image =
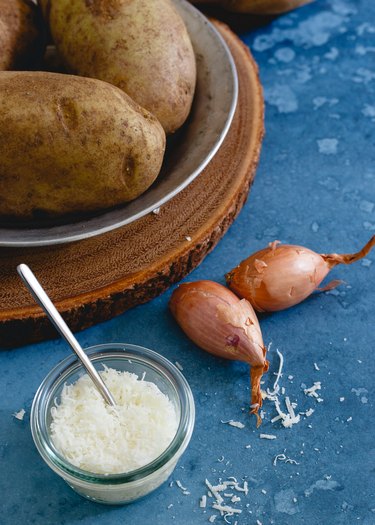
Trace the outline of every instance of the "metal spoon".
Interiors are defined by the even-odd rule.
[[[83,365],[100,393],[106,402],[112,406],[116,406],[113,396],[108,389],[87,355],[82,348],[77,340],[74,336],[42,287],[29,267],[25,264],[21,264],[17,266],[17,271],[31,294],[35,300],[42,308],[61,335],[68,343]]]

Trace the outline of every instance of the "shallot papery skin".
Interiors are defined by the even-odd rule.
[[[189,338],[201,348],[217,356],[229,359],[245,361],[251,365],[251,413],[257,414],[262,404],[260,389],[260,381],[262,374],[268,370],[268,362],[265,357],[266,352],[259,323],[256,314],[248,301],[244,299],[241,300],[226,287],[212,281],[203,280],[180,285],[172,294],[169,305],[172,313],[179,325]]]
[[[230,289],[240,297],[247,299],[258,312],[268,312],[286,309],[301,302],[314,292],[333,267],[339,264],[350,264],[366,256],[375,244],[375,234],[359,252],[352,254],[319,254],[305,247],[293,245],[284,245],[276,241],[270,243],[268,247],[253,254],[243,261],[226,275],[226,280]],[[332,289],[342,281],[332,281],[323,290]]]

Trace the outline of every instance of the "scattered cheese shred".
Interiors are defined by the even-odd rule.
[[[241,429],[245,428],[245,425],[243,423],[236,421],[232,420],[226,421],[222,421],[221,419],[221,423],[225,424],[229,424],[231,426]]]
[[[314,382],[313,386],[304,389],[304,393],[309,396],[312,397],[318,398],[319,397],[317,393],[316,394],[316,390],[320,390],[321,388],[321,383],[319,380],[318,382]]]
[[[242,487],[236,477],[228,477],[229,478],[223,482],[220,478],[218,485],[212,485],[206,478],[205,483],[208,490],[208,497],[214,498],[214,502],[211,504],[211,508],[218,511],[226,523],[230,524],[234,522],[227,519],[235,515],[242,513],[242,509],[236,507],[227,503],[228,501],[234,505],[242,500],[241,498],[232,492],[228,492],[228,488],[233,489],[238,492],[243,492],[246,496],[248,493],[248,482],[244,481]],[[207,504],[207,498],[205,495],[201,497],[199,506],[204,509]],[[211,515],[208,521],[212,522],[216,519],[217,515]],[[228,500],[224,500],[220,493],[223,493],[223,496]]]
[[[281,376],[282,376],[282,372],[284,359],[282,353],[277,349],[276,351],[279,357],[279,368],[278,370],[276,379],[273,386],[273,390],[271,393],[267,388],[267,392],[269,396],[273,396],[277,394],[279,390],[278,382]]]
[[[288,457],[283,453],[281,453],[276,455],[273,461],[273,465],[276,466],[278,461],[287,463],[294,464],[298,465],[299,463],[295,460]]]
[[[212,496],[215,497],[216,500],[218,504],[220,504],[224,501],[220,494],[215,489],[210,483],[207,479],[205,481],[206,485],[211,493],[212,493]]]
[[[187,491],[187,488],[183,486],[181,482],[178,480],[176,480],[176,485],[183,491]]]
[[[276,435],[266,434],[261,433],[260,436],[259,434],[260,439],[264,439],[273,440],[277,438],[277,436]]]
[[[281,420],[281,424],[286,428],[290,428],[295,424],[299,423],[302,415],[309,417],[313,414],[314,409],[310,408],[305,412],[296,413],[297,403],[291,402],[289,396],[284,397],[285,404],[287,411],[285,412],[281,409],[279,394],[284,396],[285,392],[285,388],[279,386],[279,381],[282,374],[284,361],[283,356],[279,350],[276,350],[280,360],[278,372],[276,374],[276,379],[274,383],[272,391],[269,389],[261,392],[263,399],[267,399],[273,402],[277,413],[271,420],[271,424]],[[323,402],[323,398],[319,397],[317,391],[321,389],[321,382],[317,381],[308,389],[305,384],[301,385],[305,394],[311,397],[314,397],[318,403]],[[320,370],[317,364],[313,363],[316,370]],[[293,376],[289,375],[287,379],[292,380]]]
[[[231,507],[227,505],[222,505],[215,503],[211,506],[215,509],[217,510],[222,514],[220,515],[224,515],[224,513],[228,513],[230,515],[234,515],[232,514],[238,513],[239,514],[243,512],[241,511],[243,510],[232,507]]]
[[[24,416],[26,412],[23,408],[21,409],[17,412],[13,413],[13,417],[17,419],[22,421],[24,418]]]
[[[183,369],[182,365],[178,362],[176,360],[175,364],[177,368],[181,371],[183,371]]]
[[[116,408],[107,405],[87,374],[83,375],[73,384],[65,384],[58,404],[51,408],[51,438],[58,451],[72,464],[84,470],[95,473],[108,474],[128,472],[145,465],[157,458],[168,446],[175,436],[178,426],[178,417],[171,401],[159,389],[154,383],[138,379],[137,375],[105,367],[100,374],[116,401]]]
[[[152,211],[153,214],[158,215],[160,212],[160,207],[156,208]]]

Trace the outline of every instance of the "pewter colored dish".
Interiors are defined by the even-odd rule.
[[[67,243],[88,238],[105,233],[130,223],[160,207],[182,190],[198,176],[216,153],[228,132],[236,108],[238,89],[237,73],[233,59],[225,42],[213,25],[195,8],[185,0],[174,0],[175,5],[183,18],[188,29],[195,51],[197,62],[197,83],[195,96],[191,113],[183,128],[168,139],[166,156],[161,173],[153,185],[143,194],[133,201],[118,208],[103,212],[87,219],[55,226],[25,229],[17,228],[0,228],[0,247],[22,247],[43,246]]]

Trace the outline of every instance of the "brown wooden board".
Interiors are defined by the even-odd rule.
[[[235,117],[224,143],[206,169],[183,191],[162,207],[159,214],[150,214],[129,225],[97,237],[69,244],[37,248],[0,248],[0,347],[11,347],[55,337],[56,332],[24,287],[16,271],[16,266],[21,262],[29,265],[71,328],[77,331],[113,317],[136,305],[146,302],[159,295],[194,269],[215,246],[227,230],[243,206],[255,175],[264,129],[263,120],[264,112],[263,97],[257,69],[248,49],[228,27],[221,23],[215,22],[230,48],[236,63],[239,79],[239,98]]]

